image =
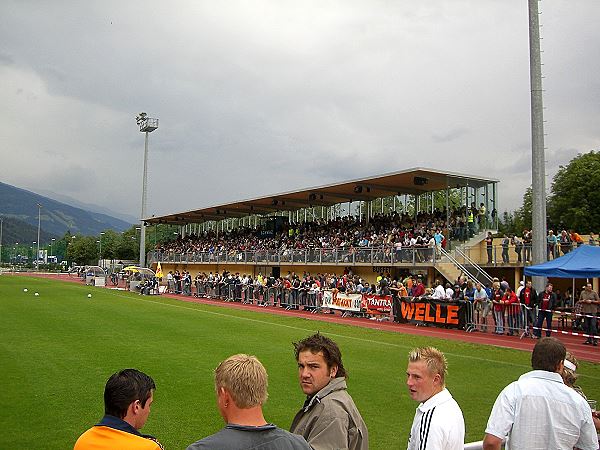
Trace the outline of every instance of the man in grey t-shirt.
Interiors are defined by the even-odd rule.
[[[265,369],[256,357],[241,354],[231,356],[221,363],[215,370],[215,381],[218,409],[226,424],[222,430],[190,445],[186,450],[216,449],[240,450],[244,449],[277,450],[310,450],[310,446],[303,437],[291,433],[267,422],[263,415],[262,406],[267,400],[268,377]]]

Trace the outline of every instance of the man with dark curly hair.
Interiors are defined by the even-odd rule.
[[[334,341],[318,333],[293,344],[298,365],[300,387],[307,396],[303,406],[294,418],[290,431],[303,436],[314,450],[320,450],[341,448],[351,450],[368,450],[368,430],[352,398],[347,392],[346,371],[343,365],[340,349]]]

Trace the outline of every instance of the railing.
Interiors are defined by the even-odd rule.
[[[462,272],[470,279],[473,280],[477,279],[475,275],[474,275],[462,264],[448,252],[441,248],[440,251],[442,256],[446,257],[450,262]]]
[[[434,249],[430,247],[395,249],[391,247],[343,247],[330,249],[293,249],[280,251],[276,250],[254,251],[241,251],[233,250],[213,252],[190,252],[186,253],[166,252],[149,252],[147,260],[151,263],[155,262],[170,263],[230,264],[274,264],[278,265],[285,264],[329,264],[340,265],[371,264],[376,265],[387,264],[435,264]]]
[[[486,272],[474,261],[471,258],[458,248],[457,247],[454,251],[455,254],[457,254],[465,260],[467,265],[473,267],[477,273],[478,276],[474,278],[482,282],[486,281],[491,284],[493,282],[493,278]],[[479,276],[483,277],[484,279],[483,281]]]

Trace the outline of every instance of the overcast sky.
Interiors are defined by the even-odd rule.
[[[519,208],[524,189],[531,184],[528,15],[527,0],[273,1],[0,1],[0,181],[35,191],[47,190],[135,216],[140,214],[144,138],[133,119],[141,110],[160,120],[160,128],[150,135],[148,216],[169,213],[420,166],[501,179],[499,210]],[[541,12],[548,185],[560,164],[566,164],[575,154],[600,149],[600,0],[546,0],[539,3]]]

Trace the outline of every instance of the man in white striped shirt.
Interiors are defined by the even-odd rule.
[[[420,402],[415,414],[407,447],[408,450],[434,450],[438,449],[451,450],[463,450],[465,429],[463,415],[459,406],[445,386],[445,377],[447,373],[447,362],[443,353],[435,348],[431,347],[413,349],[409,354],[409,361],[407,369],[407,383],[409,394],[412,399]]]

